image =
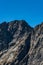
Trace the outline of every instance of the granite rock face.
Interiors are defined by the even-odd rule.
[[[34,30],[31,35],[31,41],[29,53],[28,65],[43,65],[43,23],[39,25],[37,25],[34,29]]]
[[[38,25],[34,28],[30,27],[24,20],[14,20],[16,21],[7,22],[9,23],[4,22],[0,24],[0,65],[43,65],[43,23]]]

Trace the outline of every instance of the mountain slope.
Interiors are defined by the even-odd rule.
[[[28,64],[31,65],[43,65],[43,23],[39,25],[34,28],[34,31],[31,36],[31,43],[30,47],[29,54]]]
[[[0,25],[0,65],[39,65],[43,64],[43,23],[39,25],[37,25],[34,29],[27,24],[26,21],[22,20],[14,20],[16,21],[7,22],[9,23],[4,22],[1,24]]]

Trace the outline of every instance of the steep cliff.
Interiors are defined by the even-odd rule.
[[[43,23],[38,25],[34,28],[30,27],[26,22],[27,21],[21,20],[14,20],[16,21],[7,22],[9,23],[4,22],[0,24],[0,65],[41,65],[42,64],[43,65]]]

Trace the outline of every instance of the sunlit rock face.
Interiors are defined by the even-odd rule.
[[[9,23],[4,22],[0,24],[0,65],[43,65],[43,23],[38,25],[34,28],[30,27],[26,22],[27,21],[21,20],[14,20],[16,21],[7,22]]]
[[[39,25],[37,25],[34,29],[34,30],[31,35],[31,42],[30,46],[29,55],[28,64],[31,65],[43,65],[43,23]]]

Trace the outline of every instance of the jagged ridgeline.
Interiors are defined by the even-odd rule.
[[[1,23],[0,26],[0,65],[43,65],[43,23],[40,24],[33,28],[29,25],[28,24],[25,20],[13,20],[15,21],[7,22],[9,23],[5,22]]]

